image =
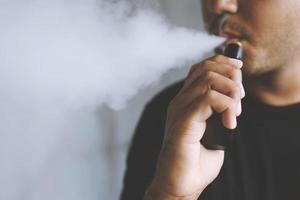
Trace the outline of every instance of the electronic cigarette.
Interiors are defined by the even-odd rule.
[[[236,41],[235,41],[233,42],[232,42],[226,45],[223,55],[227,56],[228,57],[241,60],[243,55],[241,54],[243,54],[242,45],[240,42]]]
[[[230,130],[225,128],[222,123],[221,116],[222,115],[218,113],[214,113],[211,117],[211,118],[207,120],[207,127],[202,139],[201,140],[201,144],[207,148],[209,149],[216,150],[224,150],[229,148],[233,134],[234,130]],[[228,57],[241,60],[243,55],[243,52],[241,43],[237,41],[235,41],[226,45],[222,54]]]

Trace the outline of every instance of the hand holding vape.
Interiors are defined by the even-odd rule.
[[[230,146],[230,139],[232,136],[234,130],[230,130],[225,128],[222,123],[220,114],[212,114],[214,115],[210,118],[212,119],[207,120],[207,128],[201,141],[202,145],[209,149],[216,150],[224,150]],[[235,42],[228,43],[225,47],[223,52],[223,56],[224,55],[228,57],[241,60],[243,55],[242,44],[237,41],[233,41]]]

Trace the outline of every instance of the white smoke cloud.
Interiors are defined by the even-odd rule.
[[[114,3],[99,1],[39,1],[32,3],[9,3],[1,6],[1,44],[2,76],[6,77],[8,82],[13,82],[10,89],[18,94],[19,90],[26,91],[29,97],[44,95],[66,102],[76,101],[75,105],[82,103],[107,103],[114,108],[121,108],[140,89],[145,87],[158,80],[160,75],[172,68],[186,65],[188,61],[195,61],[220,41],[204,34],[182,28],[175,27],[167,23],[165,18],[152,10],[146,9],[138,10],[132,13],[132,6],[125,1]]]
[[[175,67],[180,67],[199,60],[204,54],[223,41],[202,33],[169,24],[167,20],[156,11],[146,6],[136,9],[128,1],[83,0],[33,0],[29,1],[15,0],[0,0],[0,134],[0,187],[0,199],[41,199],[41,193],[44,199],[80,199],[79,193],[89,199],[97,199],[98,195],[87,191],[97,191],[99,177],[93,176],[93,172],[100,169],[92,168],[101,162],[96,154],[102,144],[96,131],[100,129],[99,123],[95,118],[94,109],[104,103],[115,109],[123,108],[126,104],[137,92],[158,80],[162,74]],[[54,196],[66,193],[74,197]],[[84,187],[79,182],[91,184]],[[89,106],[90,110],[85,110],[84,106]],[[49,186],[57,185],[56,190]]]

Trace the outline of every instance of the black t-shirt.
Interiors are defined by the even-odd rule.
[[[225,160],[219,175],[204,191],[198,199],[205,200],[285,200],[300,199],[300,119],[300,103],[288,106],[281,107],[277,107],[266,105],[247,95],[243,100],[243,113],[238,119],[238,126],[234,134],[231,138],[230,149],[225,151]],[[124,181],[124,187],[121,196],[121,200],[142,200],[145,192],[151,181],[154,175],[156,163],[161,146],[163,138],[167,106],[171,100],[177,93],[183,84],[178,83],[162,92],[157,96],[147,105],[136,130],[127,160],[127,168]]]

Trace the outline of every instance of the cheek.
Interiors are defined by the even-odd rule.
[[[275,14],[270,7],[266,7],[265,3],[261,2],[256,4],[250,3],[245,3],[245,4],[241,9],[241,16],[243,20],[249,27],[254,34],[259,34],[262,32],[264,32],[274,26],[278,23],[278,19],[282,18],[279,14]]]
[[[263,34],[269,32],[273,32],[277,27],[277,29],[281,27],[282,21],[285,21],[287,15],[290,11],[289,4],[287,4],[287,0],[240,0],[239,10],[239,14],[244,22],[248,27],[249,31],[251,31],[254,36],[258,37]]]
[[[240,14],[244,21],[251,36],[251,46],[260,51],[266,51],[265,53],[272,51],[276,48],[278,49],[285,41],[288,37],[292,38],[297,36],[295,29],[294,22],[298,22],[298,16],[295,16],[295,10],[299,8],[294,8],[296,5],[288,3],[288,0],[240,0],[244,3],[241,6]]]
[[[297,5],[288,3],[288,0],[240,0],[245,3],[241,7],[240,14],[251,36],[252,41],[249,43],[246,54],[247,60],[246,62],[250,65],[248,70],[254,73],[258,72],[262,73],[270,70],[286,62],[286,58],[289,57],[296,47],[294,40],[296,38],[300,38],[298,21],[300,13],[300,1],[296,1]],[[281,52],[283,48],[285,52]]]
[[[271,53],[278,49],[285,49],[289,47],[285,45],[291,45],[291,48],[294,44],[291,41],[296,38],[298,38],[300,34],[299,27],[299,8],[295,8],[296,5],[286,3],[289,1],[275,0],[268,0],[268,2],[261,0],[261,3],[256,3],[258,4],[252,6],[253,11],[249,19],[249,25],[253,34],[253,45],[270,52]]]

